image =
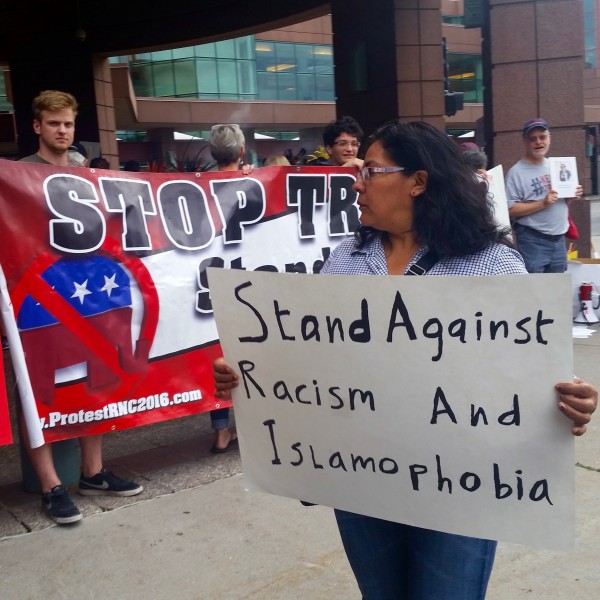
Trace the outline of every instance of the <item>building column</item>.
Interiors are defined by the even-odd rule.
[[[119,170],[119,161],[118,146],[116,136],[116,121],[111,72],[108,59],[100,56],[92,57],[94,85],[97,111],[98,131],[101,155],[108,160],[111,168],[111,169]]]
[[[444,99],[441,4],[439,0],[379,0],[367,3],[362,0],[333,0],[331,4],[337,101],[337,116],[352,115],[368,134],[387,121],[399,118],[405,121],[414,120],[426,121],[444,130]]]
[[[505,172],[523,155],[522,126],[527,119],[542,117],[549,123],[552,135],[551,156],[576,156],[579,178],[585,191],[589,191],[590,171],[585,152],[585,128],[583,86],[583,19],[581,3],[577,0],[526,0],[516,3],[510,0],[490,0],[491,90],[494,164],[503,164]],[[576,244],[580,256],[590,256],[590,220],[589,201],[574,201],[569,208],[582,236]],[[568,35],[563,34],[567,27]]]

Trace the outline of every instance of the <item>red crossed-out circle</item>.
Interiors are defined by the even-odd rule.
[[[46,252],[39,256],[14,287],[12,294],[15,315],[18,314],[25,299],[29,294],[33,297],[116,375],[118,381],[102,390],[100,394],[83,391],[83,397],[79,390],[76,398],[73,398],[74,408],[92,408],[127,398],[139,384],[144,375],[145,369],[132,373],[124,371],[120,365],[118,351],[113,342],[98,331],[54,289],[42,278],[42,274],[61,258]],[[143,316],[139,339],[148,341],[148,347],[151,347],[156,333],[159,315],[159,303],[158,294],[150,273],[139,257],[126,255],[117,241],[111,238],[107,238],[100,252],[109,258],[116,259],[128,269],[137,283],[142,296],[143,308]]]

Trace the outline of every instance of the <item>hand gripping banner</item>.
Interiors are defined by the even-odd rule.
[[[326,167],[265,167],[246,177],[237,172],[185,173],[127,173],[2,161],[0,171],[0,201],[2,314],[27,425],[32,444],[123,429],[229,406],[213,397],[212,362],[220,353],[206,273],[207,267],[268,271],[317,273],[333,248],[359,225],[354,190],[355,170]],[[4,415],[0,396],[0,424]]]

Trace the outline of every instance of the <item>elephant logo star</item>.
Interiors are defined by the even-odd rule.
[[[78,282],[73,282],[75,287],[75,293],[70,298],[78,298],[81,304],[83,304],[85,296],[93,293],[87,289],[88,282],[87,278],[82,284],[76,283]]]
[[[114,273],[110,278],[104,275],[104,285],[101,289],[101,291],[105,291],[108,295],[110,297],[113,290],[120,287],[115,281],[116,273]]]

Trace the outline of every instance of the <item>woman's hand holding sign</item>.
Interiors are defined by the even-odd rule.
[[[239,385],[238,377],[234,370],[226,363],[223,357],[218,357],[213,364],[213,376],[215,383],[215,397],[223,399],[231,399],[231,390]]]
[[[558,407],[567,417],[573,421],[572,433],[576,436],[582,436],[586,431],[586,425],[591,421],[591,416],[597,408],[598,398],[598,391],[594,386],[578,378],[574,378],[573,382],[565,382],[559,383],[555,386],[559,396],[559,400]]]

